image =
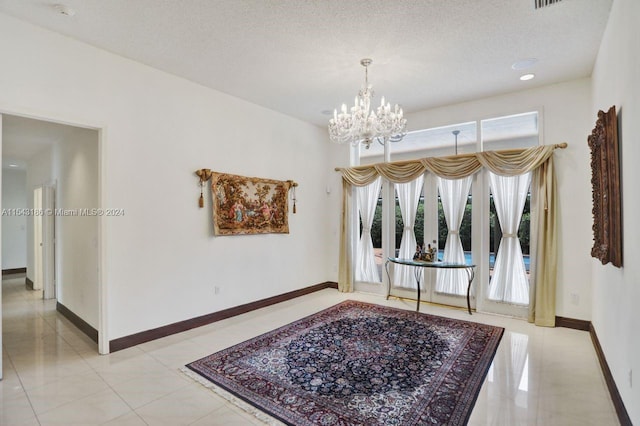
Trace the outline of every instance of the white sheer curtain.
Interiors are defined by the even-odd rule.
[[[374,182],[366,186],[360,187],[356,187],[359,214],[362,222],[362,232],[358,244],[356,256],[356,262],[355,279],[358,281],[373,282],[381,282],[377,266],[375,262],[374,248],[371,236],[371,229],[380,192],[381,184],[381,179],[379,176]]]
[[[459,234],[459,230],[462,222],[473,177],[469,176],[461,179],[448,179],[438,178],[438,185],[444,213],[448,228],[448,234],[444,250],[443,261],[447,262],[462,263],[466,263],[463,248]],[[466,270],[456,269],[440,269],[437,276],[436,287],[437,292],[456,295],[466,295],[466,290],[468,286],[468,276]]]
[[[529,284],[519,239],[517,235],[522,213],[529,189],[531,178],[531,173],[514,176],[499,176],[490,172],[490,183],[495,207],[503,235],[500,244],[494,266],[493,276],[490,282],[489,299],[493,300],[519,304],[529,304]]]
[[[398,257],[403,258],[411,259],[415,253],[417,245],[414,230],[417,208],[422,191],[424,176],[422,175],[416,179],[407,183],[395,184],[399,204],[404,225]],[[409,266],[394,265],[394,282],[396,286],[415,289],[417,288],[414,268]],[[418,273],[422,274],[422,270]]]

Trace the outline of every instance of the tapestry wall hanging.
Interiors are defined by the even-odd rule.
[[[231,235],[277,233],[289,233],[288,220],[288,193],[291,188],[295,188],[297,184],[291,180],[283,181],[211,172],[213,204],[213,211],[214,231],[215,235]],[[295,194],[293,199],[295,208]]]

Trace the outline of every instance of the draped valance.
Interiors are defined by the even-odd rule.
[[[477,153],[443,157],[428,157],[414,160],[375,164],[345,168],[335,168],[342,173],[344,179],[348,184],[359,187],[369,185],[380,175],[392,183],[406,183],[414,180],[428,171],[442,178],[451,179],[465,178],[477,172],[483,167],[498,175],[505,176],[511,176],[520,175],[536,169],[546,162],[556,148],[566,148],[566,144],[546,145],[531,148],[481,152]]]
[[[443,157],[430,157],[413,160],[368,165],[345,168],[336,168],[343,176],[343,188],[338,289],[343,292],[352,292],[354,278],[350,224],[351,208],[351,188],[369,185],[380,176],[393,183],[408,183],[429,172],[446,179],[460,179],[474,174],[484,168],[500,176],[515,176],[533,171],[531,189],[538,201],[535,208],[536,222],[532,222],[531,236],[537,236],[531,251],[535,254],[536,264],[531,274],[529,321],[538,325],[555,326],[555,302],[557,263],[556,185],[553,163],[553,153],[556,148],[567,148],[567,143],[538,146],[532,148],[482,152]]]

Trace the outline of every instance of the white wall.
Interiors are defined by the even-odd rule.
[[[636,0],[614,0],[610,15],[593,73],[593,104],[591,112],[592,128],[595,123],[598,110],[607,110],[614,104],[618,114],[621,167],[623,240],[623,268],[615,268],[609,264],[605,266],[595,259],[590,262],[593,276],[593,324],[611,370],[632,422],[640,425],[640,332],[640,316],[637,309],[640,298],[640,223],[637,216],[640,211],[640,197],[638,189],[640,174],[638,163],[640,156],[640,83],[637,78],[640,74],[640,29],[640,3]],[[633,385],[630,380],[630,371],[633,371]]]
[[[559,197],[558,205],[559,245],[557,298],[556,315],[576,319],[591,320],[591,308],[590,244],[591,236],[591,200],[589,152],[586,139],[592,128],[589,111],[591,100],[590,79],[582,79],[559,84],[444,107],[407,115],[409,131],[453,124],[468,121],[532,111],[542,108],[542,120],[541,137],[544,144],[567,142],[570,146],[564,150],[556,150],[555,157]],[[578,304],[572,303],[571,294],[578,295]]]
[[[57,142],[53,149],[53,174],[56,184],[56,208],[59,212],[56,218],[56,245],[58,301],[92,326],[97,329],[99,324],[98,311],[98,275],[99,223],[98,216],[73,216],[85,209],[94,209],[99,205],[98,144],[98,131],[86,129],[74,129],[65,139]]]
[[[290,291],[336,278],[336,240],[327,230],[333,214],[339,210],[337,191],[327,196],[326,186],[333,177],[333,164],[329,165],[326,130],[229,96],[0,14],[0,53],[4,59],[0,72],[0,110],[104,129],[101,134],[101,207],[125,209],[124,217],[104,218],[102,230],[105,282],[108,300],[108,336],[109,340]],[[298,213],[290,216],[290,235],[212,237],[211,210],[197,208],[199,191],[194,171],[204,167],[223,172],[285,180],[292,179],[298,181]],[[214,294],[214,286],[220,286],[220,294]]]
[[[27,264],[27,237],[26,233],[27,217],[23,215],[3,215],[2,220],[2,269],[6,269],[25,268]],[[2,184],[2,209],[26,209],[27,201],[26,170],[14,169],[7,168],[2,171],[3,175]]]

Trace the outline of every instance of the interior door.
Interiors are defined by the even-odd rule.
[[[3,358],[2,343],[2,293],[0,290],[0,381],[3,377],[3,367],[2,362]],[[2,158],[1,152],[2,146],[2,114],[0,114],[0,158]],[[0,173],[0,196],[1,192],[2,182],[1,177],[2,173]],[[0,260],[1,258],[1,245],[0,243]],[[1,203],[1,195],[0,198],[0,208],[2,208]],[[0,242],[1,240],[1,226],[0,228]]]
[[[52,185],[45,185],[42,189],[42,202],[45,214],[42,217],[42,241],[43,247],[42,252],[43,262],[42,266],[43,294],[44,299],[56,299],[55,276],[55,187]]]
[[[33,223],[33,239],[34,265],[34,273],[33,290],[41,290],[43,286],[43,219],[41,214],[36,214],[34,213],[43,211],[42,197],[43,189],[42,187],[36,187],[33,192],[33,208],[34,214],[32,215]]]

